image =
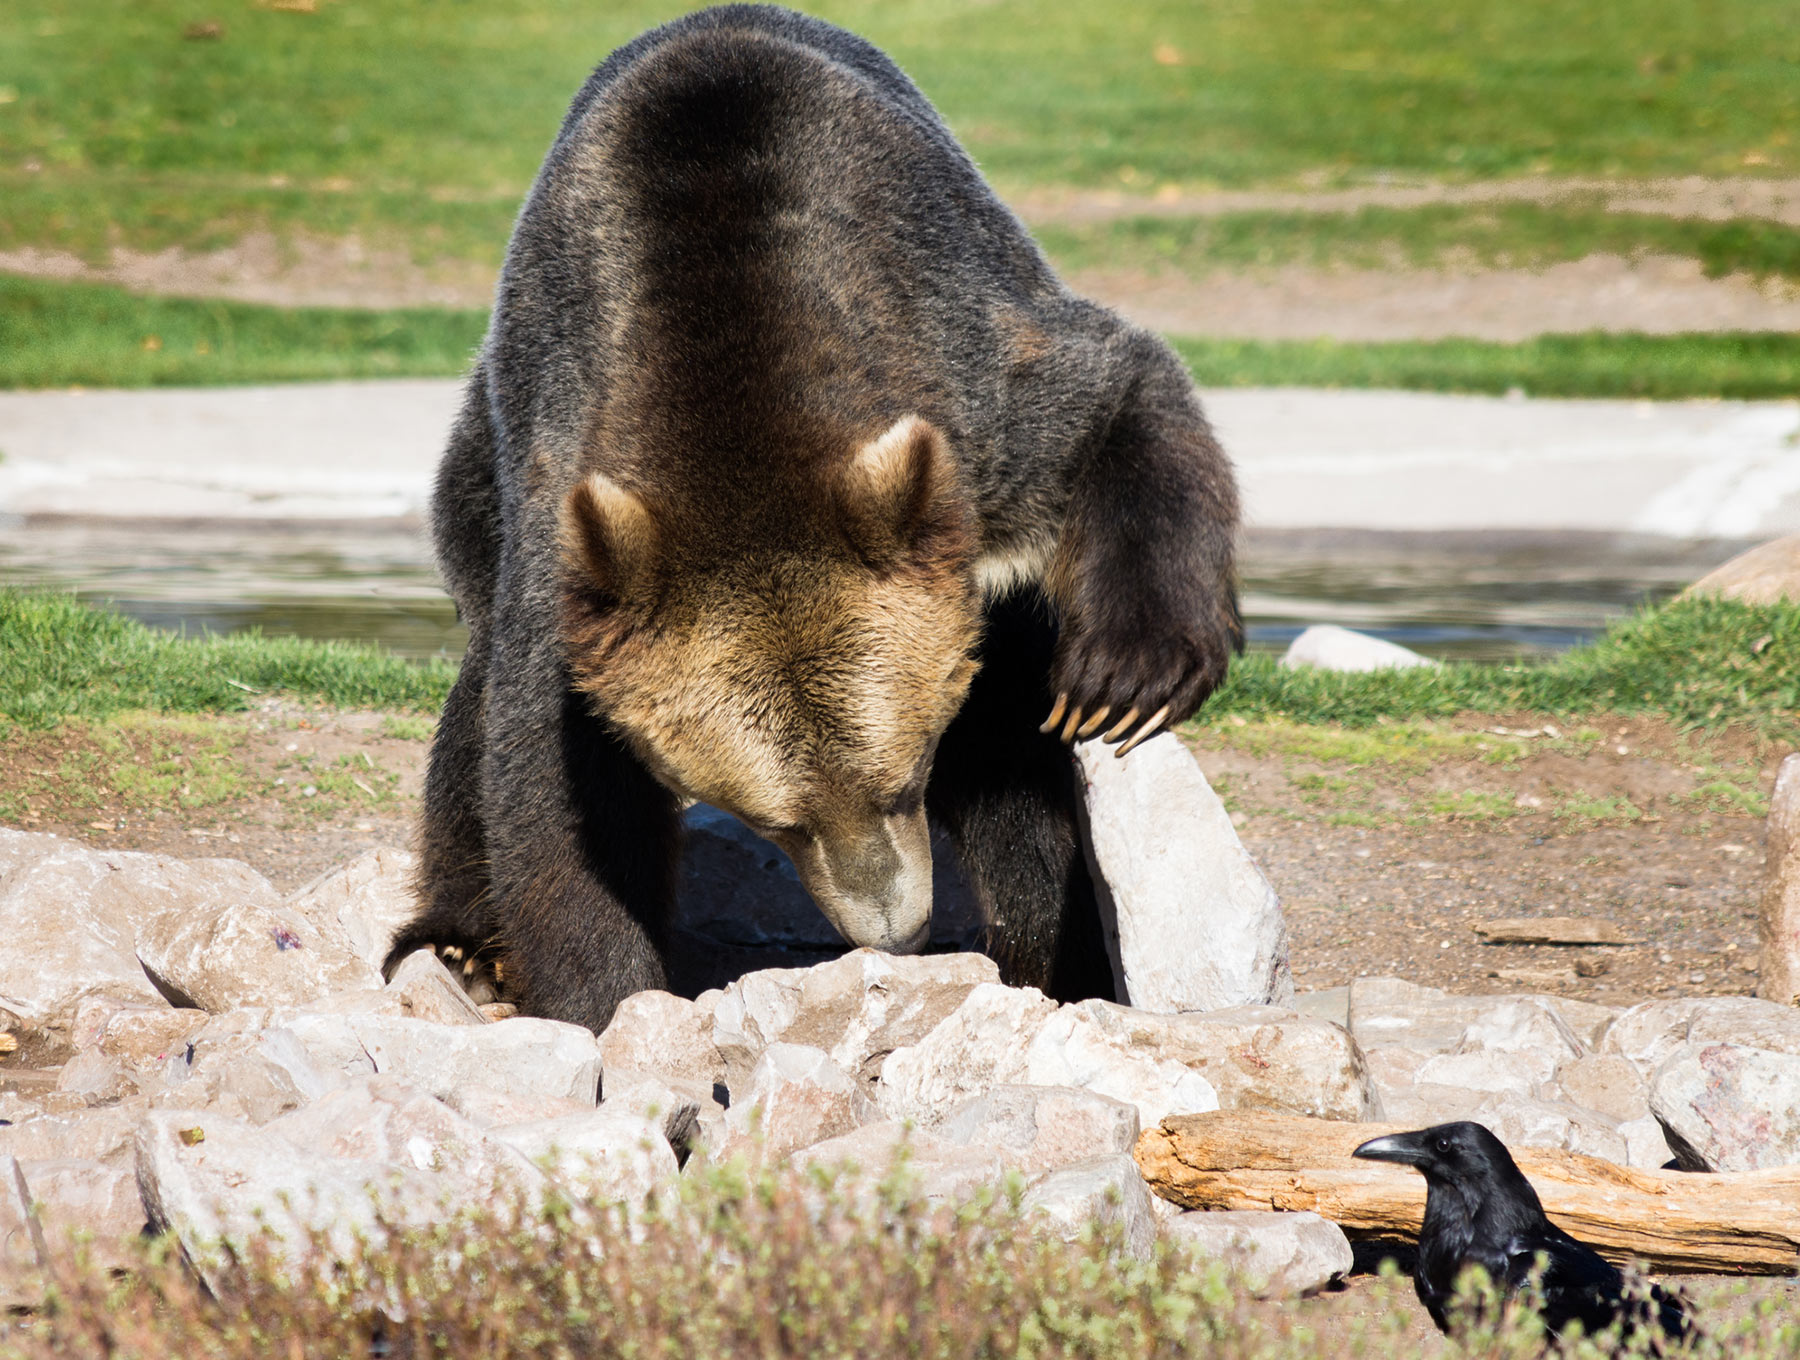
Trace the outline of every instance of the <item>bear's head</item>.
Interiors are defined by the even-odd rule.
[[[938,740],[961,706],[972,676],[982,614],[973,571],[977,535],[970,503],[942,435],[923,418],[906,417],[879,435],[792,476],[750,474],[735,487],[677,494],[630,490],[598,473],[569,493],[561,520],[564,638],[575,683],[659,780],[676,792],[726,809],[787,851],[817,904],[849,943],[898,952],[919,950],[928,938],[932,889],[924,794]]]

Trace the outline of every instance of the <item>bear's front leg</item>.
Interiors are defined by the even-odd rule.
[[[503,623],[490,667],[487,745],[481,786],[495,926],[508,996],[526,1013],[604,1030],[619,1002],[635,992],[668,986],[660,947],[675,894],[679,839],[677,804],[571,689],[558,645],[517,616]]]
[[[1055,703],[1042,731],[1057,729],[1064,742],[1100,735],[1123,755],[1162,727],[1184,721],[1223,682],[1231,656],[1244,646],[1234,578],[1238,499],[1231,465],[1212,436],[1186,373],[1168,351],[1153,341],[1129,393],[1102,438],[1075,471],[1070,500],[1046,583],[1060,616],[1060,635],[1051,677]]]

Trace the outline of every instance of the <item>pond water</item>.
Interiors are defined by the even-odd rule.
[[[1546,656],[1589,640],[1611,621],[1650,601],[1665,598],[1745,545],[1734,542],[1594,534],[1439,534],[1280,530],[1249,533],[1242,557],[1243,605],[1254,649],[1279,649],[1309,623],[1332,623],[1365,630],[1435,656],[1490,659]],[[146,527],[113,521],[0,521],[0,583],[68,588],[154,626],[195,633],[227,633],[255,627],[269,634],[376,641],[407,657],[460,654],[466,636],[440,586],[421,530],[391,523],[348,527]]]

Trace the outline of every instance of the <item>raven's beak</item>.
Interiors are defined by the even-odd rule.
[[[1419,1140],[1417,1134],[1397,1134],[1377,1138],[1365,1142],[1354,1149],[1352,1156],[1361,1159],[1393,1162],[1420,1167],[1428,1158],[1428,1150]]]

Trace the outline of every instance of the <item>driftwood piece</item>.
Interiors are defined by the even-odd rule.
[[[1548,1149],[1516,1149],[1514,1155],[1556,1224],[1616,1262],[1635,1261],[1658,1270],[1790,1275],[1800,1271],[1800,1167],[1737,1173],[1700,1174],[1638,1171],[1580,1154]],[[1349,1153],[1367,1139],[1405,1130],[1395,1127],[1236,1111],[1172,1117],[1141,1135],[1134,1155],[1152,1191],[1185,1208],[1220,1210],[1310,1210],[1336,1222],[1352,1237],[1416,1238],[1423,1216],[1426,1184],[1411,1168],[1353,1160]]]
[[[1614,922],[1597,918],[1546,917],[1497,919],[1472,927],[1489,944],[1586,945],[1636,945],[1645,943],[1642,938],[1628,935]]]

